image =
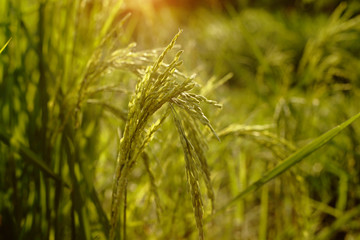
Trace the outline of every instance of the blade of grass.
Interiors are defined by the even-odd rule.
[[[262,178],[252,184],[247,188],[236,196],[226,204],[217,211],[217,213],[221,212],[225,210],[230,206],[240,199],[241,199],[250,193],[262,187],[266,183],[282,174],[284,172],[298,163],[306,157],[317,150],[321,147],[327,143],[349,125],[360,117],[360,113],[359,113],[332,129],[328,131],[311,142],[291,155],[287,158],[281,163],[273,169],[265,174]]]
[[[110,230],[110,225],[109,220],[101,204],[101,202],[94,186],[92,186],[92,189],[90,195],[91,200],[93,203],[95,207],[99,218],[99,222],[101,223],[103,230],[104,234],[108,239],[108,235]]]
[[[59,176],[55,173],[49,168],[46,165],[34,152],[25,146],[24,147],[21,143],[15,142],[17,143],[13,143],[10,137],[6,134],[0,131],[0,141],[9,146],[11,146],[17,149],[18,153],[24,157],[24,159],[25,159],[29,160],[31,164],[35,165],[37,167],[47,176],[52,178],[57,181],[62,183],[65,187],[70,188],[70,187],[66,182],[62,180],[60,176]]]
[[[6,47],[10,42],[12,38],[10,38],[1,49],[0,51],[0,55]]]
[[[91,235],[90,230],[88,215],[86,211],[87,191],[82,189],[83,185],[83,181],[78,179],[84,179],[83,172],[76,170],[78,169],[80,170],[81,166],[79,163],[79,150],[77,145],[71,140],[75,138],[74,136],[74,132],[69,129],[66,131],[65,150],[66,151],[69,170],[71,182],[73,187],[71,192],[72,214],[72,223],[71,221],[72,229],[73,239],[91,239],[90,236]]]
[[[327,227],[326,227],[317,235],[316,239],[319,240],[331,239],[331,238],[335,232],[339,230],[347,227],[348,223],[356,217],[358,217],[360,213],[360,205],[346,212],[334,222],[331,226]]]
[[[114,20],[120,9],[123,5],[123,0],[119,1],[118,0],[115,6],[113,6],[113,7],[107,18],[106,22],[105,22],[100,34],[100,39],[103,39],[106,34],[110,28],[112,23]],[[125,21],[129,16],[130,15],[126,15],[125,19],[122,20]]]

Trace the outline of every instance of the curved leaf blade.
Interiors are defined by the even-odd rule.
[[[70,188],[70,187],[65,181],[61,179],[61,177],[52,171],[42,160],[39,156],[38,156],[30,149],[18,142],[16,144],[12,144],[11,137],[9,136],[5,133],[1,131],[0,132],[0,142],[2,142],[7,145],[12,147],[17,150],[19,154],[23,156],[25,160],[27,160],[32,164],[37,167],[47,176],[63,184],[65,187]]]
[[[10,42],[12,38],[10,38],[1,49],[0,51],[0,55],[3,51],[7,46]]]
[[[314,140],[297,151],[291,155],[287,158],[281,163],[273,169],[268,172],[261,178],[252,184],[247,188],[241,192],[237,195],[231,200],[216,212],[221,212],[225,210],[230,206],[236,202],[237,200],[241,199],[250,193],[261,188],[265,184],[283,173],[301,161],[305,158],[312,153],[316,151],[327,143],[337,135],[348,126],[360,117],[360,111],[359,113],[332,129],[328,131]]]

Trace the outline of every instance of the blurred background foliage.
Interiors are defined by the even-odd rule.
[[[201,0],[197,1],[183,0],[124,1],[114,0],[46,0],[0,0],[0,47],[13,38],[0,57],[0,239],[108,239],[112,183],[119,142],[126,119],[129,99],[139,78],[181,27],[184,31],[177,43],[185,50],[180,71],[188,75],[196,72],[200,93],[223,104],[223,110],[215,110],[204,105],[204,110],[221,139],[220,143],[205,130],[203,136],[208,142],[207,158],[215,195],[215,211],[300,147],[358,112],[360,99],[360,2],[354,1],[320,0],[275,1],[263,0]],[[254,193],[237,201],[235,205],[211,218],[211,199],[204,198],[205,239],[360,239],[360,147],[359,143],[360,125],[357,121],[329,144]],[[184,167],[183,153],[173,121],[165,121],[146,150],[146,156],[135,166],[128,183],[126,207],[126,235],[128,239],[198,239]],[[200,183],[204,196],[206,191],[205,183]]]

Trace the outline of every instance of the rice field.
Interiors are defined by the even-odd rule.
[[[244,240],[333,239],[355,240],[360,239],[360,114],[360,2],[325,0],[321,1],[213,0],[186,1],[174,0],[62,0],[2,0],[0,7],[0,239],[180,239],[240,239]]]

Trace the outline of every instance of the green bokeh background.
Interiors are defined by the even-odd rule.
[[[188,76],[196,72],[197,92],[224,105],[221,110],[204,105],[202,109],[220,136],[221,142],[217,141],[207,129],[203,129],[203,137],[208,143],[207,156],[215,195],[215,210],[220,208],[302,146],[359,112],[360,108],[360,3],[356,1],[321,0],[273,1],[216,0],[186,1],[47,0],[1,0],[0,5],[0,48],[12,38],[0,56],[0,239],[108,239],[112,185],[119,142],[125,123],[129,101],[139,77],[155,60],[179,29],[183,29],[176,48],[184,50],[180,71]],[[211,204],[206,195],[205,183],[201,183],[204,206],[204,222],[205,239],[360,239],[360,163],[360,122],[354,122],[325,146],[260,189],[237,201],[223,212],[211,217]],[[198,238],[184,167],[184,156],[174,123],[167,118],[146,150],[150,160],[139,159],[128,182],[126,211],[126,239],[194,239]],[[116,49],[120,55],[119,65],[113,66],[109,60]],[[169,63],[172,56],[164,61]]]

